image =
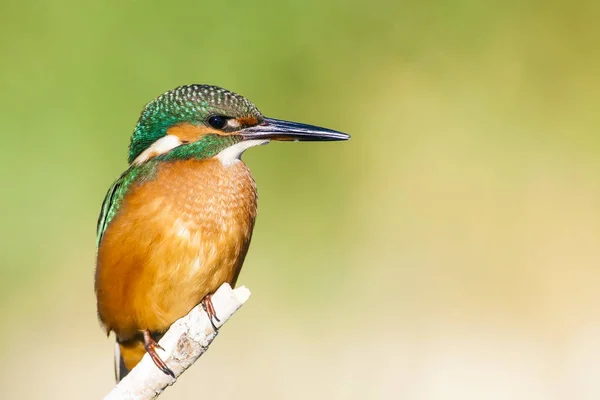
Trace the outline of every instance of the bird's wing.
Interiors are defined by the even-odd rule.
[[[126,193],[138,174],[136,168],[129,168],[115,181],[109,189],[103,201],[97,224],[97,247],[99,247],[102,238],[105,232],[107,227],[116,214],[120,207]]]

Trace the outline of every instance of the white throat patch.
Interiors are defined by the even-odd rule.
[[[242,141],[231,146],[223,150],[215,156],[221,161],[224,166],[229,166],[240,159],[242,153],[249,148],[251,147],[268,144],[270,140],[266,139],[261,140],[252,140]]]
[[[166,153],[182,144],[181,140],[177,136],[173,135],[166,135],[156,141],[149,147],[140,154],[132,163],[134,165],[139,165],[147,161],[152,158],[162,154]]]

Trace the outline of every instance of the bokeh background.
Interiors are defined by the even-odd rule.
[[[204,358],[161,398],[355,399],[600,399],[600,8],[600,1],[527,1],[413,0],[391,1],[108,1],[100,2],[3,0],[0,4],[0,120],[2,125],[0,263],[0,397],[8,399],[99,399],[113,387],[113,340],[105,337],[96,319],[93,285],[96,218],[106,189],[126,166],[126,147],[142,106],[161,92],[185,83],[213,83],[250,97],[266,115],[321,125],[352,133],[350,142],[323,144],[275,143],[244,154],[260,188],[260,210],[254,238],[240,281],[254,292],[251,300],[227,325]]]

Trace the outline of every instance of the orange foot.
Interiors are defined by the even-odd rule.
[[[215,331],[219,331],[214,322],[215,321],[220,323],[220,319],[217,317],[212,300],[211,296],[212,297],[209,293],[203,299],[201,303],[208,316],[212,326]]]
[[[144,346],[147,353],[148,353],[155,364],[162,372],[175,378],[175,374],[173,372],[160,357],[156,352],[156,348],[157,349],[165,350],[151,337],[149,330],[143,330]]]

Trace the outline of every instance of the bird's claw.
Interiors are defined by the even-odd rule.
[[[215,332],[218,333],[218,328],[215,323],[215,320],[217,323],[221,322],[219,318],[217,317],[212,300],[211,295],[209,294],[204,297],[201,303],[203,307],[209,318],[209,320]]]
[[[144,341],[144,346],[146,351],[149,355],[157,367],[164,373],[170,376],[175,379],[175,375],[173,372],[160,357],[155,350],[158,349],[165,351],[163,347],[156,342],[151,336],[149,330],[143,331]]]

